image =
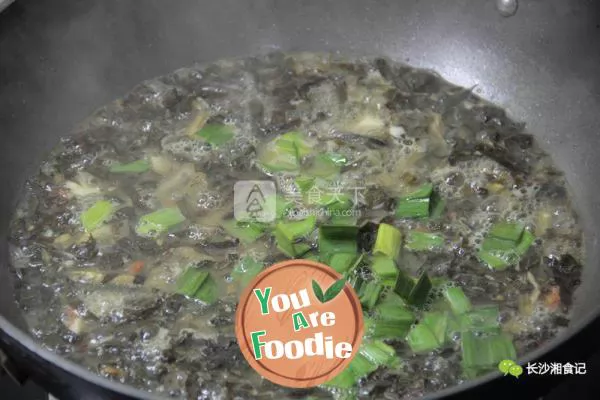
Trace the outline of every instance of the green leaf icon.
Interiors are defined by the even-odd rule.
[[[326,291],[322,302],[324,303],[329,301],[333,299],[341,292],[345,285],[346,281],[344,278],[342,278],[331,285]]]
[[[314,280],[312,280],[312,288],[314,293],[318,300],[322,303],[324,303],[324,295],[322,290],[318,283]]]
[[[509,374],[509,371],[512,366],[516,365],[514,361],[510,360],[502,360],[498,365],[498,369],[505,375]]]
[[[509,369],[509,374],[517,378],[523,373],[523,369],[521,366],[514,364],[516,365],[512,365]]]

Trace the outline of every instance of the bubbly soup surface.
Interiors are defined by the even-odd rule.
[[[79,126],[75,135],[65,137],[28,183],[12,224],[11,247],[18,302],[36,339],[45,347],[105,377],[166,396],[200,399],[383,398],[414,398],[496,370],[499,360],[523,355],[548,341],[568,324],[573,295],[581,277],[582,235],[563,176],[522,125],[509,119],[501,109],[429,72],[383,59],[347,59],[330,55],[278,53],[260,57],[225,61],[182,69],[139,85],[126,96],[98,110]],[[264,267],[289,258],[308,258],[322,261],[343,273],[359,293],[368,325],[364,342],[381,345],[395,353],[394,362],[371,362],[322,387],[296,391],[271,384],[249,368],[236,343],[233,321],[238,297],[243,286]],[[276,183],[276,220],[241,224],[234,219],[234,184],[244,180],[268,180]],[[354,234],[355,250],[337,258],[320,250],[320,227],[333,225]],[[415,282],[418,278],[432,283],[424,302],[414,302],[395,289],[400,277]],[[383,226],[401,231],[402,242],[392,244],[400,255],[374,254],[374,243]],[[201,272],[208,277],[200,287],[183,288],[186,277]],[[296,226],[295,235],[283,237],[276,232]],[[250,212],[262,209],[261,203],[252,205]]]

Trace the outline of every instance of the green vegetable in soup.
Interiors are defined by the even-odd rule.
[[[166,232],[173,227],[185,221],[185,218],[181,212],[177,207],[173,207],[169,208],[164,208],[145,215],[141,217],[136,228],[136,233],[141,236],[154,236]]]
[[[89,232],[100,226],[104,222],[108,220],[113,214],[115,210],[113,205],[110,201],[102,200],[97,202],[81,214],[81,223],[84,229]]]

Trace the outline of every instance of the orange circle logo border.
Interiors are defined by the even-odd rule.
[[[347,281],[340,294],[344,294],[347,301],[344,307],[353,314],[354,327],[351,331],[348,325],[341,327],[346,333],[350,333],[352,338],[348,341],[352,347],[352,352],[348,358],[336,359],[336,364],[324,371],[319,370],[319,366],[306,369],[313,370],[314,374],[307,373],[306,376],[291,376],[276,371],[263,360],[257,360],[254,355],[250,341],[248,322],[247,309],[255,289],[262,282],[275,275],[291,272],[286,270],[302,268],[313,270],[307,277],[311,278],[314,274],[328,277],[331,283],[340,280],[343,276],[327,265],[318,262],[301,259],[282,261],[265,269],[251,281],[243,291],[236,312],[236,319],[235,331],[241,351],[249,365],[262,376],[272,382],[283,386],[295,388],[308,388],[317,386],[331,380],[346,368],[355,356],[361,344],[364,330],[364,324],[361,304],[356,294]],[[315,364],[323,364],[323,358],[317,358],[313,360]],[[306,279],[305,285],[310,287],[310,280]],[[291,283],[291,278],[288,274],[287,278]],[[289,324],[293,323],[291,318]]]

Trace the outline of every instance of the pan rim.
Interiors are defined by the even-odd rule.
[[[64,371],[86,381],[111,391],[128,396],[141,399],[164,400],[168,398],[118,382],[111,381],[86,369],[82,366],[44,348],[28,334],[7,320],[4,316],[0,315],[0,330],[31,352]],[[584,317],[580,318],[576,323],[565,332],[553,338],[546,344],[518,359],[518,364],[525,364],[540,357],[558,347],[570,339],[600,317],[600,308],[597,308]],[[421,399],[436,399],[467,392],[476,387],[503,377],[502,373],[495,371],[473,380],[438,391],[427,394]]]

